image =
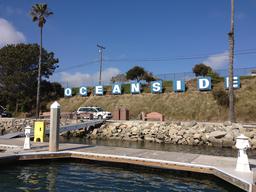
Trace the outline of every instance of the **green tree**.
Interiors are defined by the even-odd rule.
[[[151,72],[146,72],[143,77],[143,78],[146,82],[155,81],[156,79]]]
[[[210,76],[212,80],[212,83],[215,84],[216,84],[224,80],[224,78],[220,77],[219,74],[212,70],[210,70],[207,74],[207,76]]]
[[[156,80],[156,79],[151,72],[146,71],[144,68],[137,66],[134,67],[127,71],[126,75],[126,79],[131,80],[135,80],[137,81],[144,80],[148,82]]]
[[[144,75],[145,75],[146,71],[145,72],[144,68],[137,66],[136,66],[132,68],[128,71],[127,71],[126,75],[127,79],[131,80],[135,80],[137,81],[142,80]]]
[[[50,11],[49,10],[47,4],[36,4],[34,5],[33,5],[31,10],[30,13],[32,17],[33,22],[37,22],[40,29],[40,50],[39,54],[38,73],[38,81],[37,90],[36,109],[36,114],[37,118],[39,117],[40,105],[40,92],[41,74],[42,56],[42,43],[43,29],[44,25],[46,22],[46,18],[54,13]]]
[[[59,83],[55,82],[51,82],[44,80],[42,80],[41,85],[41,101],[42,99],[41,105],[41,109],[42,111],[46,111],[47,109],[46,110],[47,105],[50,101],[54,101],[58,99],[59,98],[64,96],[64,88]]]
[[[212,78],[212,82],[215,84],[220,82],[222,79],[219,75],[219,74],[214,71],[211,67],[205,64],[201,63],[202,64],[198,64],[193,67],[193,74],[194,72],[196,76],[210,76]]]
[[[119,82],[126,82],[127,80],[126,75],[124,74],[119,74],[117,75],[112,77],[111,80],[112,83]]]
[[[40,47],[36,44],[19,44],[15,45],[8,45],[0,49],[0,101],[2,105],[8,105],[10,110],[17,111],[22,108],[28,110],[35,108],[34,104],[36,99],[35,95],[36,95],[38,67],[38,56],[40,51]],[[57,66],[58,60],[54,57],[54,53],[48,52],[44,49],[42,49],[42,69],[41,74],[44,79],[48,79],[50,75],[52,75]],[[47,95],[49,92],[45,92]],[[45,90],[50,91],[50,89]]]
[[[198,64],[193,67],[193,74],[194,72],[196,76],[205,76],[211,71],[212,71],[211,67],[206,65],[202,63]]]

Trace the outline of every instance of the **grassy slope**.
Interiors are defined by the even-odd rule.
[[[228,112],[226,108],[217,105],[213,97],[211,92],[200,92],[195,90],[195,82],[189,82],[188,89],[185,93],[172,93],[174,92],[159,94],[146,93],[138,95],[132,95],[128,94],[117,96],[110,95],[104,96],[94,96],[86,97],[76,96],[69,98],[63,98],[59,100],[62,107],[62,111],[73,111],[82,106],[100,106],[109,111],[113,111],[117,107],[126,107],[130,112],[131,118],[135,119],[138,118],[139,113],[143,111],[146,112],[156,111],[164,114],[168,120],[187,120],[210,121],[226,121]],[[241,82],[242,88],[235,91],[237,100],[236,107],[238,121],[256,121],[256,78],[242,79]],[[214,86],[217,87],[223,87],[223,82],[222,82]]]

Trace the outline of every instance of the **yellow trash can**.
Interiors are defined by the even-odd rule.
[[[34,124],[34,142],[44,142],[45,134],[45,122],[43,121],[35,121]]]

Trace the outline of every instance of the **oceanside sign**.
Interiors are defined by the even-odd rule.
[[[201,77],[197,79],[197,89],[200,91],[209,91],[212,89],[211,82],[211,77],[205,76],[207,77]],[[150,82],[150,85],[151,93],[162,93],[163,89],[163,85],[162,80],[157,80],[159,81],[154,81]],[[173,91],[176,92],[185,92],[185,81],[183,80],[175,80],[173,83]],[[133,94],[140,94],[141,92],[141,83],[139,82],[131,82],[130,85],[130,93]],[[114,83],[112,86],[112,94],[115,95],[121,95],[122,93],[122,84],[118,83]],[[104,89],[102,85],[98,85],[94,87],[94,95],[96,95],[100,96],[104,95]],[[240,78],[235,76],[234,78],[233,76],[233,87],[236,89],[240,88]],[[82,85],[79,89],[79,94],[82,96],[87,96],[88,94],[87,87]],[[64,96],[68,97],[72,96],[72,88],[65,88],[64,91]],[[230,78],[226,77],[224,83],[225,90],[229,88],[229,79]]]

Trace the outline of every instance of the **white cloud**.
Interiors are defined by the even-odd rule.
[[[225,52],[209,56],[206,60],[203,61],[203,63],[208,65],[212,67],[214,69],[222,69],[226,67],[227,65],[228,67],[229,56],[228,51],[225,51]]]
[[[66,72],[62,72],[61,75],[60,79],[64,86],[68,85],[67,84],[72,87],[84,85],[86,86],[89,85],[95,85],[98,83],[99,79],[99,72],[92,74],[76,72],[77,73],[73,74]],[[102,83],[109,83],[111,78],[111,77],[116,76],[116,75],[121,73],[121,71],[119,69],[115,68],[108,68],[102,71]]]
[[[25,36],[20,32],[15,29],[13,25],[6,20],[2,18],[0,18],[0,48],[8,44],[15,44],[23,42],[27,41],[26,40]]]

